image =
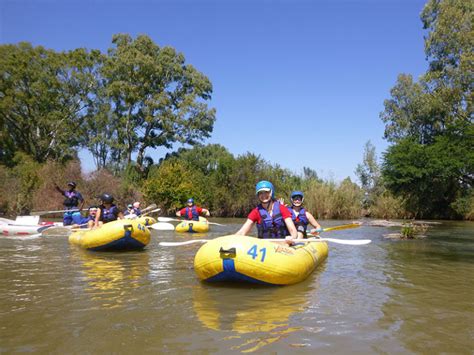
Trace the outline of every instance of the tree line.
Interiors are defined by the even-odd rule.
[[[222,145],[202,145],[212,132],[217,113],[210,105],[213,89],[209,79],[186,61],[183,54],[170,47],[160,47],[144,34],[134,39],[125,34],[114,35],[107,53],[82,48],[59,52],[26,43],[0,45],[0,210],[7,214],[26,213],[32,210],[60,207],[52,184],[70,180],[79,180],[79,186],[92,203],[100,192],[109,191],[123,204],[135,199],[159,203],[165,212],[179,208],[190,195],[218,216],[245,216],[255,202],[254,185],[259,179],[269,179],[275,184],[278,197],[288,198],[291,190],[298,189],[305,191],[305,205],[319,218],[356,218],[362,215],[389,218],[457,218],[474,219],[474,195],[472,189],[474,174],[474,136],[472,102],[473,43],[472,28],[473,3],[457,0],[429,0],[420,16],[425,30],[425,53],[430,67],[416,82],[410,74],[400,74],[380,115],[385,125],[384,136],[391,145],[382,155],[380,163],[372,144],[368,141],[355,172],[361,184],[356,184],[348,178],[341,182],[319,178],[312,167],[305,167],[302,174],[296,174],[278,165],[273,165],[251,152],[235,157]],[[93,156],[97,170],[86,177],[82,175],[77,153],[86,148]],[[156,162],[146,153],[158,147],[172,148],[175,143],[183,143],[190,147],[177,150]]]

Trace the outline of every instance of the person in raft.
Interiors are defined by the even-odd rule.
[[[127,208],[124,212],[124,216],[128,216],[133,214],[133,206],[132,204],[128,204],[127,207]]]
[[[311,225],[318,230],[321,230],[321,227],[310,212],[306,211],[306,210],[303,206],[304,196],[303,192],[299,191],[293,191],[290,196],[291,203],[291,207],[287,207],[292,215],[292,219],[298,232],[298,238],[307,238],[307,227],[309,223]]]
[[[187,201],[187,207],[183,208],[180,210],[176,212],[176,216],[181,217],[182,217],[187,220],[192,220],[199,221],[199,216],[204,214],[205,216],[209,217],[210,213],[207,209],[199,207],[194,204],[194,199],[190,197]]]
[[[132,206],[132,204],[128,204],[127,206],[127,210],[124,211],[124,216],[128,216],[125,218],[133,218],[141,216],[140,202],[134,202]]]
[[[105,193],[100,196],[101,205],[99,205],[95,220],[95,226],[97,227],[102,225],[102,224],[114,221],[118,219],[123,219],[124,217],[123,213],[119,209],[115,204],[113,204],[114,200],[113,196]]]
[[[77,224],[74,224],[73,227],[88,228],[93,228],[95,224],[95,220],[98,209],[98,207],[96,206],[90,206],[88,210],[88,216],[86,217],[82,217],[81,219],[81,223]]]
[[[291,245],[293,240],[298,238],[298,234],[295,226],[293,222],[291,213],[286,206],[274,198],[274,188],[271,182],[267,181],[261,181],[256,184],[256,193],[259,203],[249,214],[246,221],[236,234],[241,235],[248,235],[254,224],[256,224],[258,233],[258,238],[278,238],[286,239],[286,242]]]
[[[56,183],[55,186],[56,190],[62,194],[65,198],[63,204],[66,210],[63,216],[63,225],[67,226],[75,224],[80,224],[82,218],[81,211],[85,202],[80,192],[76,191],[76,183],[71,181],[67,183],[68,190],[62,190]]]

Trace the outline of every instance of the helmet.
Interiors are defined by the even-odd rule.
[[[301,202],[305,201],[304,200],[304,195],[302,191],[293,191],[290,197],[292,201],[296,196],[301,196]]]
[[[274,188],[272,183],[268,181],[262,180],[256,184],[256,194],[257,196],[260,191],[270,191],[271,193],[271,197],[274,198]]]
[[[187,203],[191,203],[194,204],[194,199],[193,198],[189,198],[187,201]]]
[[[129,209],[133,208],[133,205],[132,204],[128,204],[127,207]]]
[[[134,208],[139,208],[140,206],[140,202],[134,202],[133,205]]]
[[[106,193],[105,193],[101,195],[100,198],[103,202],[108,203],[113,203],[114,200],[113,196]]]
[[[68,182],[67,185],[75,188],[77,186],[75,182],[71,181],[72,182]]]
[[[96,213],[98,209],[97,206],[90,206],[88,209],[89,213]]]

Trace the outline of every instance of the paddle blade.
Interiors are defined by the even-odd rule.
[[[165,217],[161,217],[161,216],[157,218],[159,222],[164,222],[177,221],[181,222],[181,220],[173,218]]]
[[[157,206],[157,205],[153,203],[153,204],[150,205],[145,208],[144,208],[140,211],[143,213],[147,211],[152,210],[158,207]]]
[[[354,224],[350,224],[337,226],[325,228],[322,230],[325,232],[335,230],[341,230],[348,229],[357,228],[361,226],[361,224],[357,223],[352,223]]]
[[[154,230],[166,230],[170,231],[174,230],[174,225],[170,224],[171,223],[162,222],[158,222],[156,223],[151,225],[148,227]]]

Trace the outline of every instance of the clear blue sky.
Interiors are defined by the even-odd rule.
[[[212,136],[206,143],[220,143],[236,156],[249,151],[259,155],[268,161],[298,173],[306,166],[316,170],[320,177],[341,180],[348,176],[355,180],[354,169],[362,160],[364,144],[369,140],[374,144],[379,158],[388,145],[383,138],[384,126],[379,116],[399,73],[410,73],[417,79],[426,69],[422,25],[419,15],[426,1],[416,0],[296,0],[273,1],[250,0],[246,1],[216,0],[212,1],[186,0],[165,1],[99,0],[92,1],[42,0],[0,0],[0,44],[26,41],[57,50],[65,50],[82,47],[107,51],[114,33],[147,34],[160,46],[172,46],[184,54],[187,61],[210,78],[215,88],[210,106],[217,108],[217,118]],[[84,170],[94,170],[92,160],[82,153]],[[156,159],[163,156],[166,150],[147,152]]]

